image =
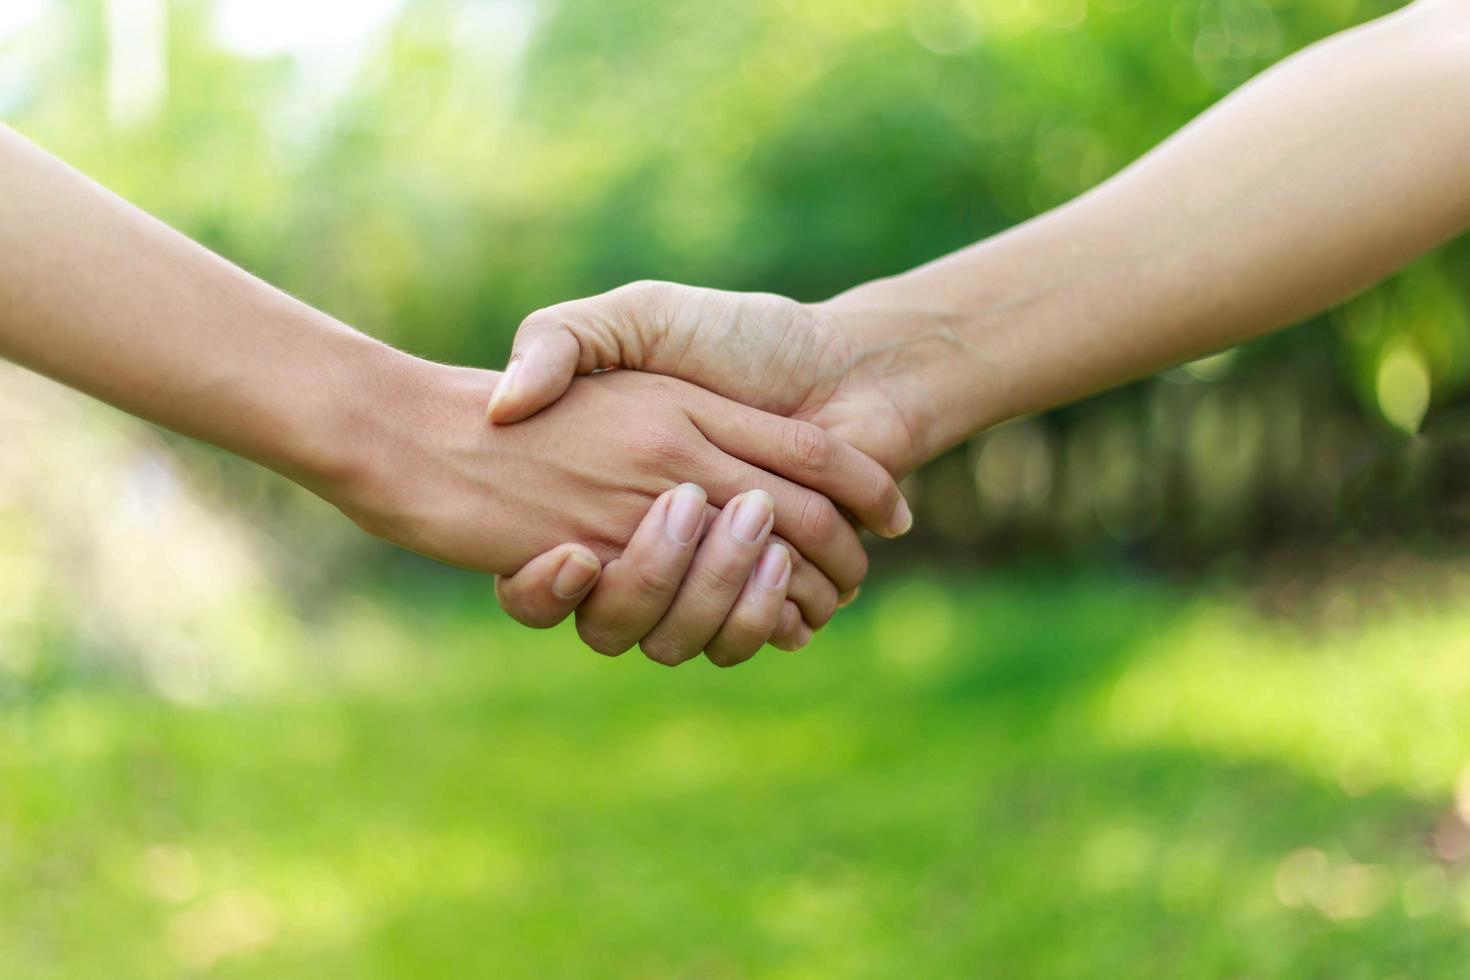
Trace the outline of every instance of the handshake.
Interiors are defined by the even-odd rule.
[[[896,481],[932,453],[935,427],[910,394],[917,377],[904,374],[903,353],[922,353],[925,339],[906,322],[902,344],[880,336],[883,317],[858,315],[862,305],[842,300],[811,306],[773,295],[731,293],[647,281],[540,311],[523,322],[505,373],[442,366],[399,355],[414,375],[381,395],[393,411],[378,411],[339,444],[364,447],[328,496],[366,530],[443,561],[500,574],[496,593],[510,615],[531,627],[553,626],[574,612],[582,641],[599,652],[616,656],[637,645],[652,660],[673,666],[703,654],[720,667],[745,662],[768,643],[790,651],[802,647],[858,589],[868,567],[859,529],[890,539],[908,532],[913,520]]]
[[[675,665],[703,653],[722,667],[745,661],[767,643],[798,649],[855,593],[868,568],[858,529],[893,538],[909,529],[912,517],[895,481],[931,456],[1010,411],[987,393],[976,399],[969,361],[1001,376],[986,340],[992,318],[963,284],[989,280],[968,261],[940,263],[861,286],[821,304],[644,282],[537,312],[523,323],[505,373],[443,365],[395,350],[265,284],[103,190],[18,135],[0,126],[0,183],[12,189],[0,210],[0,355],[161,425],[263,463],[318,493],[371,533],[442,561],[500,575],[500,599],[518,621],[548,627],[576,611],[579,633],[595,650],[616,655],[638,644],[655,661]],[[1006,324],[1025,322],[1007,307]]]
[[[675,665],[703,653],[723,667],[749,660],[765,643],[797,649],[856,591],[868,567],[858,528],[895,538],[912,522],[895,480],[980,430],[1262,335],[1339,302],[1470,226],[1470,4],[1420,0],[1393,14],[1298,54],[1229,97],[1154,151],[1071,203],[947,256],[811,306],[779,297],[644,282],[537,312],[523,323],[505,374],[436,364],[391,349],[275,290],[130,207],[0,124],[0,354],[159,424],[241,454],[298,480],[377,535],[447,562],[498,574],[501,603],[522,623],[548,627],[575,611],[580,635],[594,650],[617,655],[638,644],[655,661]]]

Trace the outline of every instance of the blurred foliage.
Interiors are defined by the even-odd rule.
[[[1081,193],[1140,155],[1242,81],[1302,46],[1398,6],[1386,0],[736,0],[423,0],[252,4],[243,0],[24,0],[39,13],[0,44],[0,113],[92,175],[270,280],[376,334],[426,356],[494,365],[503,359],[516,323],[533,308],[649,276],[819,299],[872,276],[895,272],[1003,229]],[[985,439],[941,462],[916,489],[931,540],[1069,553],[1101,547],[1189,560],[1235,547],[1386,532],[1431,538],[1465,528],[1470,466],[1470,329],[1466,317],[1470,249],[1461,241],[1313,325]],[[270,43],[271,29],[314,19],[328,25],[303,43]]]

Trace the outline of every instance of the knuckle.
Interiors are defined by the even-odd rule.
[[[804,609],[804,617],[809,627],[814,630],[819,630],[828,624],[837,611],[837,601],[836,596],[824,594],[811,600]]]
[[[833,572],[832,583],[836,588],[837,593],[844,594],[860,586],[865,579],[868,569],[868,556],[859,546],[851,556],[843,555],[843,567]],[[828,620],[835,614],[838,602],[836,595],[829,592],[824,594],[823,610]],[[830,612],[826,608],[830,599]]]
[[[808,543],[824,543],[832,540],[843,523],[841,516],[827,499],[817,494],[808,494],[802,504],[798,520],[798,526],[803,537]]]
[[[521,320],[517,333],[533,333],[553,329],[560,325],[563,318],[557,308],[545,307],[534,311]]]
[[[526,597],[509,584],[506,579],[497,577],[495,584],[495,593],[497,602],[505,613],[518,623],[529,626],[533,625],[531,621],[536,615],[537,611],[526,602]]]
[[[638,563],[632,567],[633,587],[642,595],[660,597],[673,594],[679,587],[680,579],[668,569],[649,564]]]
[[[656,280],[638,280],[616,288],[611,294],[629,312],[635,315],[646,316],[662,310],[667,301],[671,285],[667,282]]]
[[[857,494],[859,503],[866,509],[888,511],[897,503],[899,492],[897,484],[889,475],[874,464],[871,477],[862,481]]]
[[[799,627],[803,622],[799,607],[789,599],[783,603],[777,618],[777,626],[772,636],[787,636],[794,635]]]
[[[721,637],[732,643],[738,649],[757,649],[774,633],[777,623],[777,613],[747,608],[738,608],[731,613],[721,633]]]
[[[671,667],[680,665],[693,654],[686,654],[673,643],[664,637],[654,637],[644,640],[640,645],[640,649],[648,659],[662,665]]]
[[[726,596],[742,589],[749,577],[752,569],[748,560],[741,560],[741,556],[731,554],[712,561],[705,568],[702,585],[713,597]]]
[[[839,596],[836,587],[813,566],[803,560],[801,577],[797,578],[797,572],[793,570],[793,584],[788,597],[794,608],[790,626],[795,629],[804,623],[814,629],[819,629],[833,617],[838,608]]]
[[[547,629],[560,623],[572,610],[565,605],[548,606],[526,594],[515,590],[498,582],[496,590],[497,601],[506,614],[520,624],[533,629]]]
[[[717,644],[712,644],[706,651],[706,656],[715,666],[724,669],[736,666],[751,659],[759,649],[763,642],[750,642],[746,640],[729,641],[723,640]]]
[[[808,472],[820,472],[830,468],[836,452],[830,435],[817,427],[808,423],[795,423],[790,426],[786,439],[786,445],[788,460],[792,465]]]
[[[771,645],[782,650],[793,650],[798,647],[800,640],[800,617],[796,623],[782,625],[767,642]]]
[[[605,656],[614,657],[622,655],[632,646],[631,641],[626,641],[600,624],[592,623],[579,616],[576,624],[578,635],[584,644],[596,652]]]
[[[682,470],[688,467],[695,461],[696,455],[695,449],[686,435],[666,427],[650,427],[641,431],[637,437],[638,449],[642,456],[654,465],[677,470]]]

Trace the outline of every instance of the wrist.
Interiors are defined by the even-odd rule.
[[[361,335],[352,335],[324,363],[331,364],[324,383],[317,386],[318,397],[300,426],[286,465],[277,468],[363,524],[382,524],[410,502],[394,499],[426,448],[448,412],[481,414],[498,374],[438,364],[407,354]]]
[[[513,486],[517,462],[524,477],[527,437],[492,425],[487,417],[487,404],[501,373],[440,364],[384,348],[365,352],[344,371],[336,405],[320,426],[316,452],[302,483],[335,506],[367,532],[405,548],[451,564],[497,574],[511,574],[530,558],[524,544],[524,497],[518,506],[505,489]],[[534,437],[530,438],[532,464],[542,464]],[[522,453],[506,452],[506,442],[521,445]]]
[[[953,301],[941,292],[913,281],[907,275],[868,282],[816,306],[818,314],[831,319],[850,345],[851,372],[871,395],[890,408],[907,436],[906,451],[895,462],[895,472],[909,472],[967,438],[1007,417],[992,355],[987,349],[984,321],[973,308]]]

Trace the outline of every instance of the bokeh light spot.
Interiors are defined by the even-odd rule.
[[[1432,386],[1428,369],[1423,359],[1415,349],[1405,344],[1390,349],[1379,363],[1376,386],[1377,399],[1384,417],[1400,431],[1412,434],[1418,431],[1429,408]]]

